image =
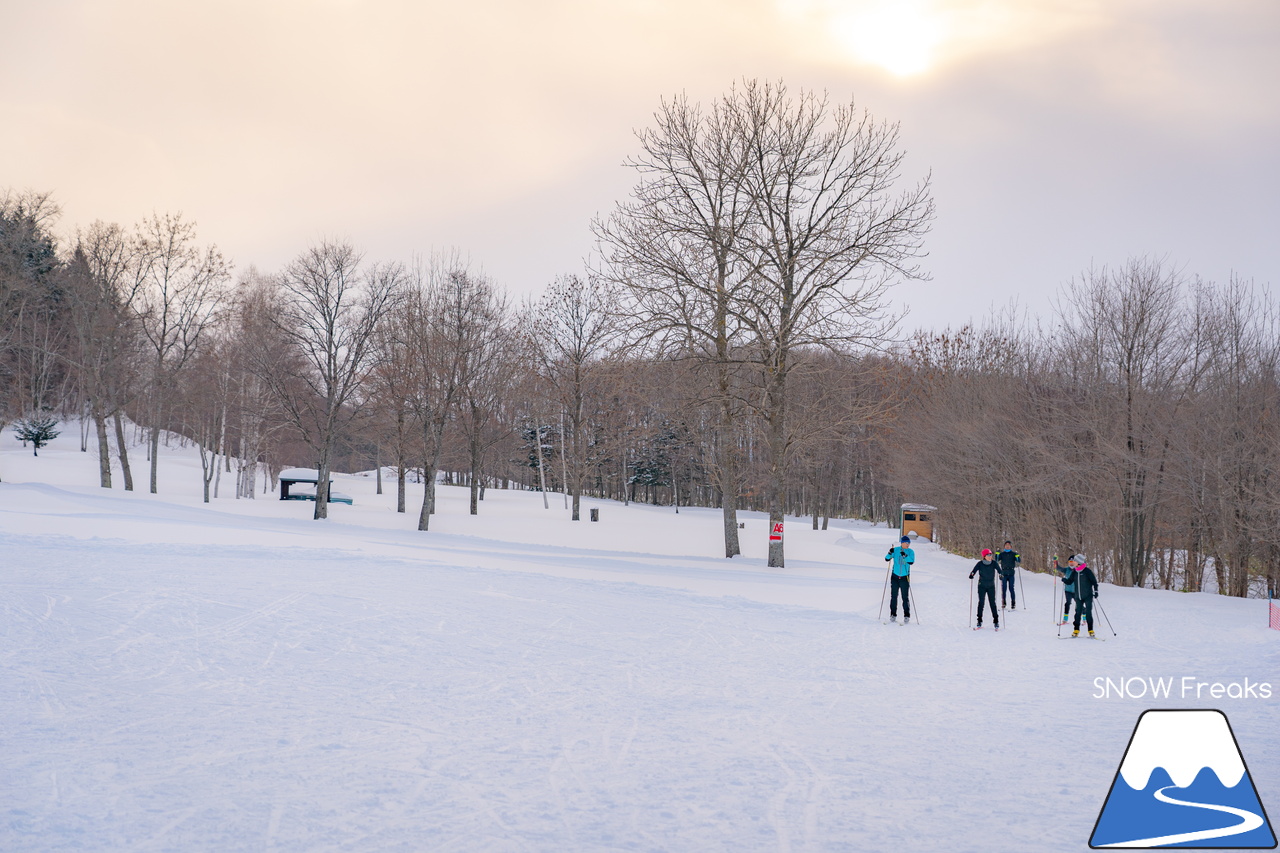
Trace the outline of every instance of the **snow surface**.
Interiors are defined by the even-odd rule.
[[[0,850],[376,851],[1079,851],[1086,845],[1139,714],[1149,707],[1221,708],[1228,714],[1263,803],[1280,811],[1280,730],[1275,699],[1094,698],[1096,678],[1195,676],[1202,681],[1269,681],[1280,698],[1280,633],[1266,629],[1266,602],[1103,586],[1100,601],[1119,636],[1097,623],[1108,642],[1058,641],[1053,579],[1023,572],[1027,609],[1007,613],[1001,633],[968,630],[971,561],[918,542],[913,588],[923,625],[883,626],[878,616],[893,530],[845,520],[814,532],[803,518],[787,522],[787,569],[766,568],[766,519],[745,513],[744,557],[722,559],[719,512],[583,501],[601,510],[601,522],[571,522],[556,495],[547,511],[535,493],[489,490],[478,517],[466,515],[467,491],[443,486],[431,532],[415,530],[421,487],[411,487],[409,513],[394,513],[394,485],[377,497],[372,478],[334,475],[355,506],[331,505],[328,521],[311,521],[312,503],[225,497],[204,506],[194,450],[162,447],[158,496],[97,488],[97,459],[79,451],[73,424],[35,459],[6,432],[0,447]]]

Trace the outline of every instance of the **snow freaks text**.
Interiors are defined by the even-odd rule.
[[[1259,682],[1246,678],[1228,681],[1207,681],[1195,676],[1151,677],[1134,676],[1117,678],[1098,677],[1093,680],[1094,691],[1092,695],[1094,699],[1150,699],[1154,698],[1197,699],[1272,699],[1273,691],[1270,683]]]

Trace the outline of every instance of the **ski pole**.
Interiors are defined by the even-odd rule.
[[[1057,588],[1058,574],[1056,568],[1051,568],[1050,574],[1054,577],[1055,589],[1052,598],[1053,613],[1055,623],[1059,621],[1057,617],[1059,596]],[[1056,561],[1056,554],[1050,561]]]
[[[1061,630],[1065,620],[1058,617],[1058,610],[1057,606],[1058,600],[1058,596],[1055,592],[1054,601],[1054,620],[1057,625],[1057,635],[1061,639]],[[1064,610],[1066,606],[1065,593],[1065,587],[1058,582],[1062,579],[1058,577],[1059,573],[1055,564],[1054,573],[1054,578],[1055,586],[1062,586],[1062,598]],[[1054,561],[1057,561],[1055,556]]]
[[[971,591],[969,603],[969,626],[972,630],[973,624],[973,615],[974,611],[973,604],[974,580],[971,575]]]
[[[908,593],[911,598],[911,608],[917,621],[918,626],[920,623],[918,609],[915,602],[912,585],[908,582]]]
[[[884,602],[889,580],[889,576],[892,571],[892,563],[886,573],[886,577],[884,587],[882,591],[882,599],[879,612],[878,619],[882,619],[883,615]]]
[[[1112,630],[1113,636],[1118,636],[1113,628],[1100,603],[1100,598],[1095,596],[1094,603],[1097,605],[1100,612],[1108,624],[1108,628]]]
[[[1015,567],[1017,585],[1019,588],[1019,594],[1022,594],[1024,598],[1024,612],[1027,608],[1027,601],[1025,597],[1025,585],[1023,584],[1020,570],[1020,566]]]

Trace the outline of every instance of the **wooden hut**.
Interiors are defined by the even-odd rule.
[[[914,534],[931,542],[936,541],[934,531],[936,507],[922,504],[906,503],[901,505],[900,526],[901,535],[909,535]]]

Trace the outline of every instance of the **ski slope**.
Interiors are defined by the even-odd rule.
[[[443,486],[431,532],[414,530],[422,487],[410,487],[410,513],[395,513],[393,483],[381,497],[367,477],[336,476],[334,487],[356,499],[316,523],[310,503],[222,498],[201,504],[199,464],[191,449],[162,448],[160,495],[99,489],[94,455],[80,453],[72,425],[35,459],[6,432],[0,443],[0,850],[347,851],[1080,851],[1086,845],[1139,713],[1150,707],[1220,708],[1228,714],[1263,803],[1280,812],[1280,632],[1266,630],[1266,602],[1103,586],[1100,600],[1118,635],[1097,623],[1110,642],[1057,641],[1052,577],[1023,572],[1025,609],[1006,614],[1001,633],[969,631],[970,560],[920,542],[912,581],[920,625],[884,626],[878,616],[893,530],[845,520],[814,532],[804,519],[788,521],[786,570],[765,567],[766,519],[745,513],[744,557],[723,560],[718,511],[583,501],[601,510],[601,522],[571,522],[559,495],[490,490],[477,517],[467,516],[467,491]],[[1096,698],[1095,678],[1163,677],[1272,683],[1273,698]]]

